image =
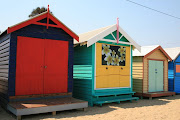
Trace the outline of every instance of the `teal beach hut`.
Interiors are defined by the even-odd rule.
[[[79,43],[75,42],[74,49],[74,65],[73,80],[74,78],[73,87],[73,97],[88,101],[90,106],[97,105],[102,106],[103,103],[110,103],[115,102],[120,103],[120,101],[125,101],[130,100],[130,101],[139,99],[131,96],[135,94],[132,90],[132,49],[136,48],[140,51],[140,46],[119,26],[119,35],[120,37],[118,43],[116,36],[117,30],[116,25],[112,25],[85,33],[79,35],[80,39]]]

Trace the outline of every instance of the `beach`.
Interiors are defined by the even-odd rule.
[[[180,120],[180,95],[176,95],[176,96],[153,98],[152,100],[146,99],[140,99],[137,101],[133,101],[132,103],[128,101],[124,102],[122,102],[119,104],[115,103],[105,104],[104,103],[102,107],[96,106],[92,107],[88,107],[85,111],[81,110],[77,110],[63,111],[57,112],[57,116],[52,116],[52,114],[50,113],[37,114],[33,115],[22,116],[22,120],[121,120],[162,120],[160,119],[167,120]],[[4,109],[0,108],[0,119],[3,120],[14,120],[17,118],[12,113],[8,112],[7,113]]]

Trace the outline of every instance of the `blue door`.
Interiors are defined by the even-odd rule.
[[[179,93],[180,93],[180,63],[175,63],[175,72],[174,85],[174,92]]]
[[[163,77],[164,76],[163,71],[163,61],[149,60],[149,92],[154,92],[163,91],[164,82],[162,81],[164,80]]]

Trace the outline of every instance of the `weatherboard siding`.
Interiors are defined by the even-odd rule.
[[[176,70],[176,65],[179,64],[180,64],[180,54],[175,60],[171,61],[169,61],[168,66],[168,90],[171,91],[175,92],[179,94],[180,92],[180,73],[177,73]]]
[[[5,105],[7,103],[8,99],[8,84],[9,68],[9,55],[10,39],[10,35],[6,35],[0,38],[0,104]]]
[[[142,93],[142,88],[143,74],[143,57],[133,57],[133,64],[132,68],[133,72],[132,71],[133,75],[132,74],[133,77],[133,91],[137,92],[138,93]]]
[[[180,65],[180,54],[176,59],[174,65],[174,75],[175,73],[174,78],[174,91],[179,94],[180,92],[180,73],[176,71],[176,65]]]
[[[93,64],[92,53],[92,46],[88,47],[85,45],[83,46],[76,46],[74,49],[74,58],[73,75],[73,80],[74,78],[73,85],[73,97],[84,100],[88,101],[89,104],[92,105],[92,89],[93,71],[94,71],[93,68],[92,62]]]
[[[148,85],[149,87],[148,82],[148,74],[149,76],[148,69],[149,69],[148,64],[148,59],[160,60],[164,60],[164,91],[168,91],[168,61],[164,54],[159,50],[157,50],[155,51],[146,58],[144,60],[144,72],[143,87],[143,92],[146,93],[148,92]]]
[[[174,62],[172,61],[168,63],[168,90],[170,91],[174,91]]]
[[[180,76],[175,76],[174,80],[175,78],[174,85],[175,85],[174,90],[176,93],[180,93]]]

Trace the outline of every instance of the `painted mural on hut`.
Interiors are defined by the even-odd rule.
[[[125,66],[126,60],[126,47],[120,46],[114,46],[110,45],[102,44],[102,65],[106,65],[121,66]]]

